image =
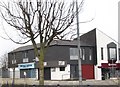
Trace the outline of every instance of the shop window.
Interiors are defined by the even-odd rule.
[[[65,67],[60,67],[60,71],[65,71]]]

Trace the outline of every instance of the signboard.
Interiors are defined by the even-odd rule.
[[[120,70],[120,63],[112,63],[114,64],[106,63],[102,63],[100,67],[99,65],[98,68],[119,68]]]
[[[26,69],[35,68],[35,64],[33,63],[27,63],[23,64],[18,64],[18,68],[21,69]]]

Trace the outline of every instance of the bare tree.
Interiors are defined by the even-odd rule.
[[[40,58],[39,59],[39,72],[40,72],[39,76],[40,78],[39,83],[40,85],[44,85],[44,57],[46,49],[54,39],[54,38],[58,38],[59,39],[64,37],[63,33],[69,28],[74,21],[75,15],[76,15],[75,6],[75,2],[73,1],[68,4],[67,5],[64,1],[50,0],[37,0],[33,2],[30,1],[32,0],[19,0],[15,2],[11,2],[6,4],[2,2],[0,5],[1,9],[0,13],[1,13],[2,18],[11,26],[16,30],[18,34],[21,38],[17,41],[12,38],[6,33],[9,38],[10,39],[14,42],[18,44],[24,44],[30,41],[32,42],[35,52],[36,57]],[[35,39],[38,38],[39,38],[40,42],[40,53],[37,47]],[[83,5],[83,0],[81,0],[80,7]]]
[[[8,67],[8,57],[7,53],[5,54],[3,56],[2,55],[0,59],[2,60],[0,60],[1,64],[2,69],[3,67],[7,69]]]

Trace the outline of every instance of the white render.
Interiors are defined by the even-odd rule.
[[[114,42],[117,46],[118,47],[118,45],[117,42],[114,40],[112,38],[106,35],[105,33],[103,33],[103,32],[97,29],[96,29],[96,37],[97,39],[96,39],[96,44],[97,44],[97,65],[95,66],[95,78],[96,80],[101,80],[102,75],[101,75],[101,68],[98,68],[98,66],[101,66],[101,63],[108,63],[107,44],[109,44],[109,43]],[[101,47],[103,48],[103,56],[105,56],[103,57],[105,59],[101,60]],[[117,50],[117,58],[118,58],[118,50]],[[118,49],[118,48],[117,48]],[[118,59],[117,60],[118,60]]]
[[[70,65],[69,64],[65,67],[65,71],[60,71],[60,68],[59,67],[55,67],[55,71],[52,71],[52,67],[51,70],[51,80],[57,80],[70,79]]]
[[[18,67],[16,67],[15,70],[15,78],[20,78],[20,71]],[[10,78],[13,78],[13,68],[9,68],[10,76]]]

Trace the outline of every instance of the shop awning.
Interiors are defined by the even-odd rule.
[[[108,63],[101,63],[101,66],[98,66],[98,68],[116,68],[120,69],[120,63],[116,63],[112,64]]]

